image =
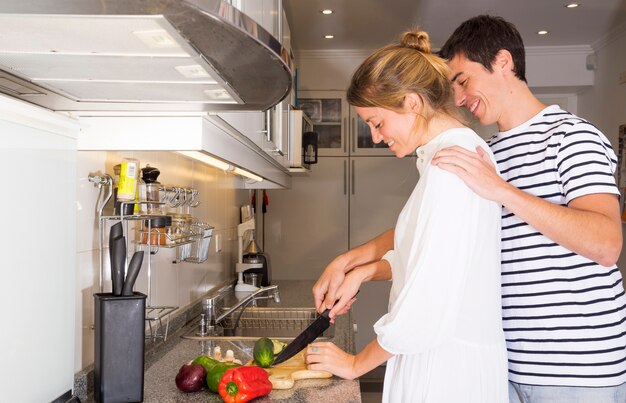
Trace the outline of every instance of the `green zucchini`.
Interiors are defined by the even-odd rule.
[[[266,368],[272,365],[274,361],[274,344],[270,339],[266,337],[262,337],[256,341],[254,347],[253,352],[253,356],[256,363],[261,367]]]

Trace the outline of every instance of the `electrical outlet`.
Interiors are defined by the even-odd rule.
[[[619,84],[626,84],[626,70],[619,74]]]

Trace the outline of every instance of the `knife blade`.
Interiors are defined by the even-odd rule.
[[[329,317],[330,309],[326,309],[323,313],[300,334],[288,345],[285,348],[275,359],[272,365],[277,365],[289,359],[298,353],[319,336],[330,326],[330,321]],[[357,291],[352,298],[354,298],[359,294],[360,290]]]
[[[326,309],[323,313],[289,344],[285,348],[275,359],[272,365],[276,365],[282,363],[301,351],[309,344],[323,333],[330,325],[330,320],[328,316],[331,309]]]

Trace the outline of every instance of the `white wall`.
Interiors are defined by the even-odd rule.
[[[159,182],[168,186],[193,187],[199,190],[201,204],[190,212],[195,217],[215,227],[208,260],[203,264],[183,263],[173,264],[175,249],[161,248],[151,259],[151,306],[174,306],[185,307],[195,302],[213,286],[223,280],[226,273],[233,273],[236,248],[236,225],[239,221],[239,206],[249,202],[249,190],[243,190],[242,181],[238,177],[195,161],[176,153],[162,151],[148,152],[134,152],[78,151],[77,178],[77,224],[76,319],[76,333],[75,370],[78,371],[93,363],[94,346],[93,317],[93,294],[99,291],[99,245],[98,222],[95,208],[99,189],[87,180],[89,174],[113,173],[113,166],[121,161],[122,157],[131,157],[139,159],[141,168],[148,164],[160,170]],[[136,291],[147,293],[148,285],[147,254],[135,287]],[[105,249],[104,292],[110,292],[110,270],[108,264],[108,248]],[[220,237],[221,251],[215,252],[215,237]]]

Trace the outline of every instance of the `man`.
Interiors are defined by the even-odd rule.
[[[479,16],[462,23],[439,51],[451,68],[457,104],[467,108],[484,125],[496,123],[500,131],[489,140],[502,176],[497,174],[480,148],[475,154],[460,148],[441,150],[432,163],[459,176],[479,195],[502,204],[502,311],[509,358],[510,402],[626,402],[626,299],[619,270],[615,265],[621,251],[622,239],[617,188],[613,176],[617,160],[606,137],[591,124],[554,106],[547,107],[534,97],[526,84],[523,41],[514,26],[499,17]],[[379,262],[385,251],[394,248],[392,229],[375,239],[336,258],[326,269],[313,289],[316,305],[330,306],[338,298],[332,314],[342,314],[350,305],[352,295],[362,281],[390,278],[391,273]]]

